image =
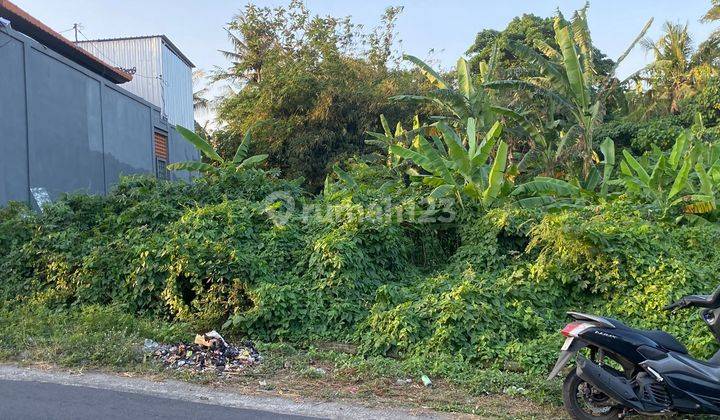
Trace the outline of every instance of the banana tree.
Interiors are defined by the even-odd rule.
[[[602,176],[594,164],[587,176],[569,181],[543,176],[539,176],[532,180],[516,187],[510,195],[515,199],[518,206],[525,208],[537,208],[541,207],[546,209],[582,206],[608,196],[613,174],[615,167],[615,150],[614,143],[610,138],[606,138],[599,147],[603,156],[602,164],[603,168]]]
[[[412,171],[413,175],[424,184],[434,188],[428,198],[439,199],[450,196],[455,196],[462,207],[464,195],[489,208],[503,195],[506,183],[505,175],[507,167],[508,145],[499,139],[503,127],[498,121],[479,139],[476,118],[469,117],[463,133],[460,133],[443,121],[432,124],[427,131],[433,143],[427,140],[423,132],[417,133],[411,146],[394,145],[390,146],[391,152],[401,158],[410,160],[425,172]],[[497,145],[497,149],[491,161],[491,154]]]
[[[628,80],[619,81],[614,75],[616,69],[645,34],[652,23],[651,18],[625,51],[617,60],[608,75],[603,78],[599,77],[593,65],[593,49],[587,22],[586,7],[576,12],[570,22],[566,21],[562,15],[558,13],[554,21],[555,40],[559,50],[541,41],[536,41],[533,47],[517,43],[511,43],[512,51],[534,65],[540,76],[521,80],[503,80],[486,82],[483,86],[495,89],[525,89],[542,96],[557,106],[559,111],[568,119],[567,132],[573,132],[574,142],[583,160],[583,172],[585,176],[589,175],[594,156],[593,133],[596,126],[602,123],[605,113],[606,101],[615,89]]]
[[[268,155],[264,154],[248,156],[251,140],[251,134],[250,129],[246,132],[241,143],[238,147],[232,160],[229,161],[220,156],[210,143],[195,133],[181,126],[176,126],[176,130],[189,142],[195,146],[211,163],[199,161],[189,161],[173,163],[167,166],[167,169],[177,171],[183,170],[208,174],[216,174],[222,169],[232,169],[238,172],[255,166],[261,163],[267,159]]]
[[[378,147],[387,152],[387,158],[386,163],[389,168],[394,168],[398,166],[400,162],[400,157],[391,153],[390,148],[394,145],[407,145],[417,133],[427,128],[421,126],[417,114],[414,118],[413,123],[413,129],[409,131],[405,130],[400,122],[397,123],[393,133],[385,116],[381,113],[380,118],[381,125],[383,129],[383,133],[371,132],[366,133],[372,138],[364,140],[366,144]]]
[[[493,80],[497,53],[496,47],[489,62],[480,62],[478,70],[479,75],[476,79],[472,73],[469,62],[463,58],[458,59],[456,67],[457,81],[456,85],[446,80],[436,71],[420,59],[411,55],[403,55],[404,59],[413,63],[433,86],[433,90],[424,95],[400,95],[390,98],[396,100],[430,103],[434,104],[448,113],[455,122],[459,122],[458,126],[466,126],[468,118],[473,118],[480,128],[489,128],[497,118],[491,108],[490,92],[482,85]]]
[[[656,150],[650,155],[637,159],[629,151],[623,151],[624,159],[620,164],[621,176],[619,182],[624,185],[628,193],[640,198],[655,206],[660,210],[662,217],[677,215],[676,221],[686,220],[692,222],[698,222],[701,218],[717,218],[714,214],[717,207],[717,198],[720,185],[720,145],[702,143],[694,136],[691,130],[685,130],[677,137],[673,147],[668,153]]]

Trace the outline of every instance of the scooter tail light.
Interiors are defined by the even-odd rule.
[[[578,321],[567,324],[563,330],[561,330],[561,334],[567,337],[578,337],[581,333],[590,328],[596,327],[597,325],[591,323],[585,322],[581,322]]]

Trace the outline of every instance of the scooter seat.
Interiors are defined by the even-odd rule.
[[[607,318],[618,328],[622,328],[631,330],[644,336],[650,339],[667,350],[685,354],[688,354],[688,351],[683,344],[678,341],[675,337],[668,333],[660,330],[641,330],[630,327],[615,319]]]
[[[630,327],[624,324],[620,321],[616,319],[605,317],[595,317],[590,315],[572,312],[568,313],[575,319],[588,320],[593,320],[597,321],[599,319],[610,325],[614,328],[630,330],[638,334],[643,335],[667,350],[684,354],[688,354],[688,351],[683,344],[670,334],[660,330],[642,330]],[[720,362],[720,356],[717,357],[717,362]]]
[[[637,330],[638,332],[652,340],[656,343],[668,350],[680,353],[687,354],[688,351],[683,344],[670,334],[660,330]]]

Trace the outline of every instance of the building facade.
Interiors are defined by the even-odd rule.
[[[133,79],[127,72],[109,66],[71,43],[7,0],[0,0],[0,207],[10,201],[26,202],[36,208],[49,200],[54,200],[64,193],[80,192],[94,194],[106,194],[122,175],[145,173],[176,179],[189,179],[189,173],[168,173],[164,167],[171,162],[200,159],[196,149],[179,136],[157,106],[124,89],[120,85]]]
[[[112,66],[122,68],[134,75],[132,80],[122,86],[129,91],[159,107],[163,116],[173,125],[180,125],[192,130],[194,125],[194,116],[192,96],[192,70],[195,65],[164,35],[80,41],[75,44]]]

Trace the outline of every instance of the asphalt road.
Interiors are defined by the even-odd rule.
[[[244,409],[204,404],[131,393],[85,387],[29,381],[14,381],[0,380],[0,419],[56,419],[60,420],[119,419],[125,420],[132,419],[199,419],[218,420],[259,419],[263,420],[276,419],[311,419],[307,417],[280,414],[258,410]]]

